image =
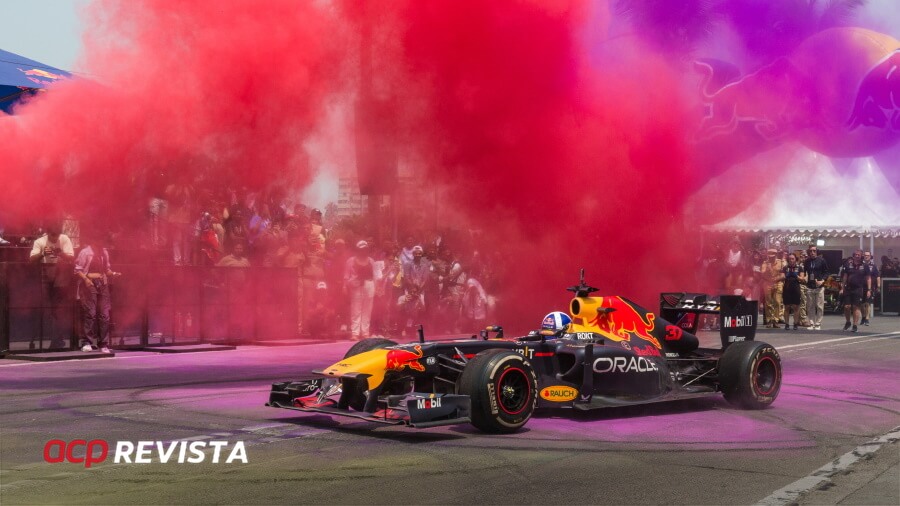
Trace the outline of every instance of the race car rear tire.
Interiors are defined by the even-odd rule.
[[[744,341],[731,344],[725,351],[718,364],[720,389],[729,403],[748,409],[762,409],[773,403],[779,392],[782,378],[782,369],[779,353],[770,345],[764,342]]]
[[[357,411],[363,411],[366,403],[366,382],[341,378],[342,389],[350,390],[351,394],[349,404],[351,408]],[[343,358],[347,358],[364,352],[397,345],[397,343],[391,340],[382,338],[368,338],[355,343],[345,354]]]
[[[470,415],[472,424],[477,428],[487,433],[512,433],[521,428],[530,418],[536,405],[537,377],[530,362],[520,354],[506,350],[489,350],[479,353],[467,363],[459,379],[459,393],[470,397],[471,405]]]

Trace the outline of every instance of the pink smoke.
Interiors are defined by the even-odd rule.
[[[350,133],[377,124],[384,151],[415,162],[412,168],[445,191],[458,222],[442,225],[483,231],[480,249],[502,260],[511,282],[500,291],[504,317],[530,321],[567,303],[564,287],[575,283],[579,267],[587,268],[588,281],[608,293],[627,295],[652,308],[659,290],[696,288],[692,260],[697,253],[696,224],[684,222],[684,201],[708,176],[688,141],[697,121],[697,83],[686,59],[659,51],[642,36],[614,39],[608,31],[615,20],[608,3],[586,1],[497,3],[476,1],[297,2],[292,0],[207,2],[98,0],[89,7],[84,68],[97,80],[79,79],[62,83],[20,109],[18,117],[0,122],[0,158],[7,188],[4,210],[24,222],[64,210],[81,213],[83,220],[139,224],[144,201],[163,184],[181,178],[203,178],[256,188],[274,185],[300,187],[310,182],[313,169],[304,144],[317,137],[335,152],[347,153],[357,139],[321,135],[321,131]],[[325,127],[330,106],[356,111],[357,129]]]
[[[206,2],[180,2],[172,0],[129,2],[98,0],[84,14],[91,29],[86,33],[84,67],[91,79],[77,79],[54,86],[52,90],[20,108],[16,117],[0,124],[4,173],[12,199],[4,202],[22,221],[44,218],[67,209],[89,222],[102,219],[110,224],[140,211],[155,181],[206,176],[258,188],[277,182],[306,183],[310,177],[302,145],[316,125],[329,94],[336,91],[341,32],[329,10],[310,3],[278,0],[261,5],[254,1]]]
[[[608,13],[590,3],[572,1],[549,8],[538,2],[495,5],[478,2],[395,2],[389,14],[378,18],[375,32],[390,31],[401,41],[390,40],[373,51],[382,58],[375,63],[397,108],[404,144],[415,147],[433,184],[451,185],[454,203],[468,211],[469,225],[485,231],[484,251],[499,251],[514,283],[503,291],[508,315],[536,314],[568,303],[563,287],[575,284],[579,267],[586,267],[589,280],[607,293],[624,293],[650,301],[661,287],[693,284],[693,273],[684,263],[692,251],[690,235],[681,233],[680,211],[688,189],[695,183],[685,144],[686,112],[679,91],[679,78],[664,57],[643,50],[624,63],[613,55],[593,55],[588,43],[608,20]]]

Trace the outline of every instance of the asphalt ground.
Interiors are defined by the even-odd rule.
[[[0,504],[588,504],[900,504],[900,367],[900,317],[879,317],[855,334],[841,331],[842,317],[828,316],[824,331],[760,329],[756,339],[776,345],[783,359],[784,381],[779,398],[769,410],[747,411],[733,408],[719,397],[583,413],[564,411],[538,413],[519,434],[500,436],[483,434],[468,426],[409,429],[264,407],[271,382],[303,377],[309,369],[332,363],[343,355],[350,342],[279,347],[241,347],[234,351],[181,354],[121,353],[110,359],[44,363],[0,360]],[[112,463],[116,441],[177,441],[228,441],[224,456],[241,441],[245,446],[248,463],[211,463],[213,450],[206,449],[203,463],[161,463],[155,452],[149,464]],[[44,445],[51,440],[106,440],[111,447],[108,459],[87,469],[82,463],[45,463]],[[82,446],[71,453],[76,459],[85,454]]]

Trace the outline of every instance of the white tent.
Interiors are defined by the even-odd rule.
[[[900,198],[873,158],[861,158],[854,160],[846,174],[839,174],[828,157],[808,150],[800,150],[793,158],[778,183],[762,190],[755,202],[738,214],[722,222],[704,227],[708,231],[792,234],[800,233],[822,237],[881,237],[900,238]]]

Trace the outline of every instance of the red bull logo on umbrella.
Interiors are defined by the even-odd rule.
[[[30,81],[39,84],[49,84],[57,80],[65,79],[65,76],[39,69],[27,69],[18,68],[18,70],[25,74]]]
[[[655,325],[655,316],[652,312],[643,315],[630,304],[619,297],[604,297],[596,317],[588,322],[589,324],[596,327],[606,334],[614,338],[618,337],[622,340],[630,340],[632,335],[653,344],[657,349],[662,347],[657,338],[652,335]],[[611,308],[615,311],[603,311],[602,308]]]
[[[406,367],[416,371],[425,372],[425,367],[417,361],[422,358],[423,354],[421,346],[417,345],[413,348],[415,352],[401,349],[393,350],[395,349],[387,350],[386,359],[386,370],[402,371]]]

